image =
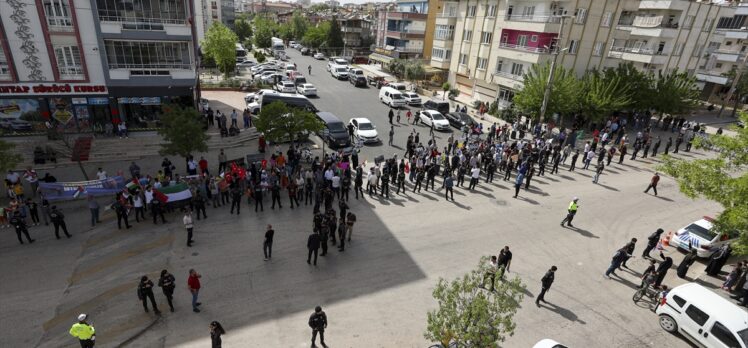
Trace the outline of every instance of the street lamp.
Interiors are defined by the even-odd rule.
[[[559,49],[562,44],[562,37],[564,25],[564,19],[571,16],[559,15],[554,17],[560,18],[561,23],[557,37],[557,42],[554,48],[553,57],[550,68],[548,79],[545,87],[544,94],[541,106],[539,121],[542,125],[543,120],[544,122],[545,115],[550,97],[552,88],[552,84],[555,72],[555,68],[557,60],[559,54],[568,48]]]

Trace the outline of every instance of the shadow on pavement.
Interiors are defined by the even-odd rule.
[[[555,313],[570,321],[580,323],[578,324],[586,325],[586,322],[582,320],[572,311],[548,302],[545,302],[540,305],[544,308],[546,308]]]

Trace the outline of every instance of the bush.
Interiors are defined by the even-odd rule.
[[[454,89],[450,89],[449,92],[448,96],[451,100],[452,99],[456,98],[459,94],[460,93],[458,89],[456,88],[452,88]]]
[[[488,114],[492,115],[493,116],[498,116],[498,103],[497,101],[493,101],[495,102],[489,104]]]

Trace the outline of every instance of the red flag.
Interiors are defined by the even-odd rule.
[[[162,203],[167,203],[168,199],[168,196],[155,189],[153,191],[153,197]]]

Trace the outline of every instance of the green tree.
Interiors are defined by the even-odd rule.
[[[448,82],[444,82],[441,87],[443,92],[443,100],[444,100],[448,92],[450,91],[451,87],[450,83]]]
[[[735,117],[738,108],[738,104],[748,93],[748,75],[745,71],[740,73],[734,68],[727,73],[723,75],[727,76],[732,82],[738,77],[738,81],[735,84],[733,92],[731,96],[734,100],[733,109],[731,116]],[[723,100],[718,116],[721,115],[727,101],[728,100]]]
[[[413,61],[405,66],[404,73],[405,79],[413,83],[423,80],[425,77],[426,73],[423,65],[416,61]]]
[[[236,45],[238,38],[236,34],[220,22],[214,22],[211,26],[206,34],[203,43],[203,47],[205,54],[213,58],[221,72],[223,72],[225,77],[229,76],[230,72],[234,71],[236,62]]]
[[[591,71],[587,73],[582,81],[582,91],[580,95],[580,109],[587,118],[593,121],[598,121],[603,120],[613,112],[621,110],[627,107],[631,104],[631,94],[628,86],[624,84],[619,76],[609,76],[609,78],[602,74],[596,71]]]
[[[405,72],[406,62],[406,61],[402,59],[394,59],[388,63],[387,67],[388,71],[394,75],[398,78],[404,77],[403,76]]]
[[[293,40],[294,40],[294,35],[293,30],[291,24],[287,23],[284,23],[278,26],[278,37],[285,41],[286,42]]]
[[[259,117],[255,123],[257,130],[264,133],[267,139],[273,142],[290,141],[292,142],[304,138],[306,134],[320,132],[324,126],[314,113],[300,108],[290,108],[280,101],[276,101],[262,107]]]
[[[235,22],[235,32],[239,40],[243,42],[252,36],[252,28],[250,24],[247,20],[243,19],[237,19]]]
[[[165,155],[177,155],[186,158],[191,154],[195,152],[205,152],[208,150],[207,141],[209,137],[204,130],[205,121],[201,115],[193,108],[170,104],[163,107],[164,112],[161,117],[162,126],[158,131],[165,141],[161,146],[160,154]]]
[[[694,77],[690,77],[687,73],[674,71],[665,74],[659,73],[657,78],[654,81],[654,92],[656,97],[652,98],[652,108],[661,113],[668,114],[681,114],[692,110],[696,105],[699,94],[696,85]]]
[[[0,172],[5,173],[9,170],[16,169],[16,166],[22,162],[22,156],[14,152],[15,144],[0,140]]]
[[[449,282],[441,277],[432,294],[438,303],[438,308],[429,312],[427,316],[427,328],[424,334],[426,339],[438,342],[447,347],[452,342],[471,347],[496,347],[499,342],[503,342],[507,336],[513,335],[516,325],[513,318],[517,311],[524,297],[523,292],[525,288],[518,277],[504,281],[496,281],[497,286],[492,292],[479,287],[488,268],[487,259],[483,257],[477,268],[461,277]]]
[[[305,46],[317,49],[324,47],[328,36],[330,26],[329,22],[323,22],[317,26],[308,29],[302,39],[302,42]]]
[[[275,23],[263,16],[256,16],[254,19],[254,39],[255,45],[259,48],[270,48],[272,41],[273,34],[276,27]]]
[[[304,36],[309,28],[310,24],[307,18],[299,11],[295,11],[291,19],[291,26],[293,34],[294,40],[301,40]]]
[[[631,102],[627,107],[637,110],[647,110],[652,108],[653,99],[656,98],[654,87],[653,76],[649,73],[643,72],[635,67],[631,62],[620,64],[615,68],[606,68],[603,72],[604,80],[609,81],[618,80],[629,89]]]
[[[332,50],[333,54],[337,54],[337,52],[342,52],[344,46],[344,42],[341,29],[340,24],[337,20],[337,16],[333,16],[330,21],[330,29],[328,33],[327,47]]]
[[[547,105],[546,115],[549,116],[555,113],[564,114],[578,110],[581,87],[581,83],[577,78],[573,70],[568,70],[561,66],[557,66],[552,83],[552,92]],[[541,107],[550,70],[550,63],[542,65],[534,64],[524,76],[524,87],[516,93],[513,99],[514,105],[522,112],[531,116],[536,120],[539,118]]]
[[[744,255],[748,254],[748,198],[748,171],[748,150],[748,128],[735,128],[737,136],[717,135],[711,135],[707,138],[695,137],[693,145],[697,148],[714,147],[718,150],[714,157],[702,159],[677,159],[666,155],[659,169],[673,177],[677,182],[681,192],[690,198],[702,197],[719,203],[724,209],[717,217],[715,223],[715,231],[733,237],[738,237],[737,241],[732,245],[737,254]],[[739,117],[744,123],[748,123],[748,113],[740,111]]]

